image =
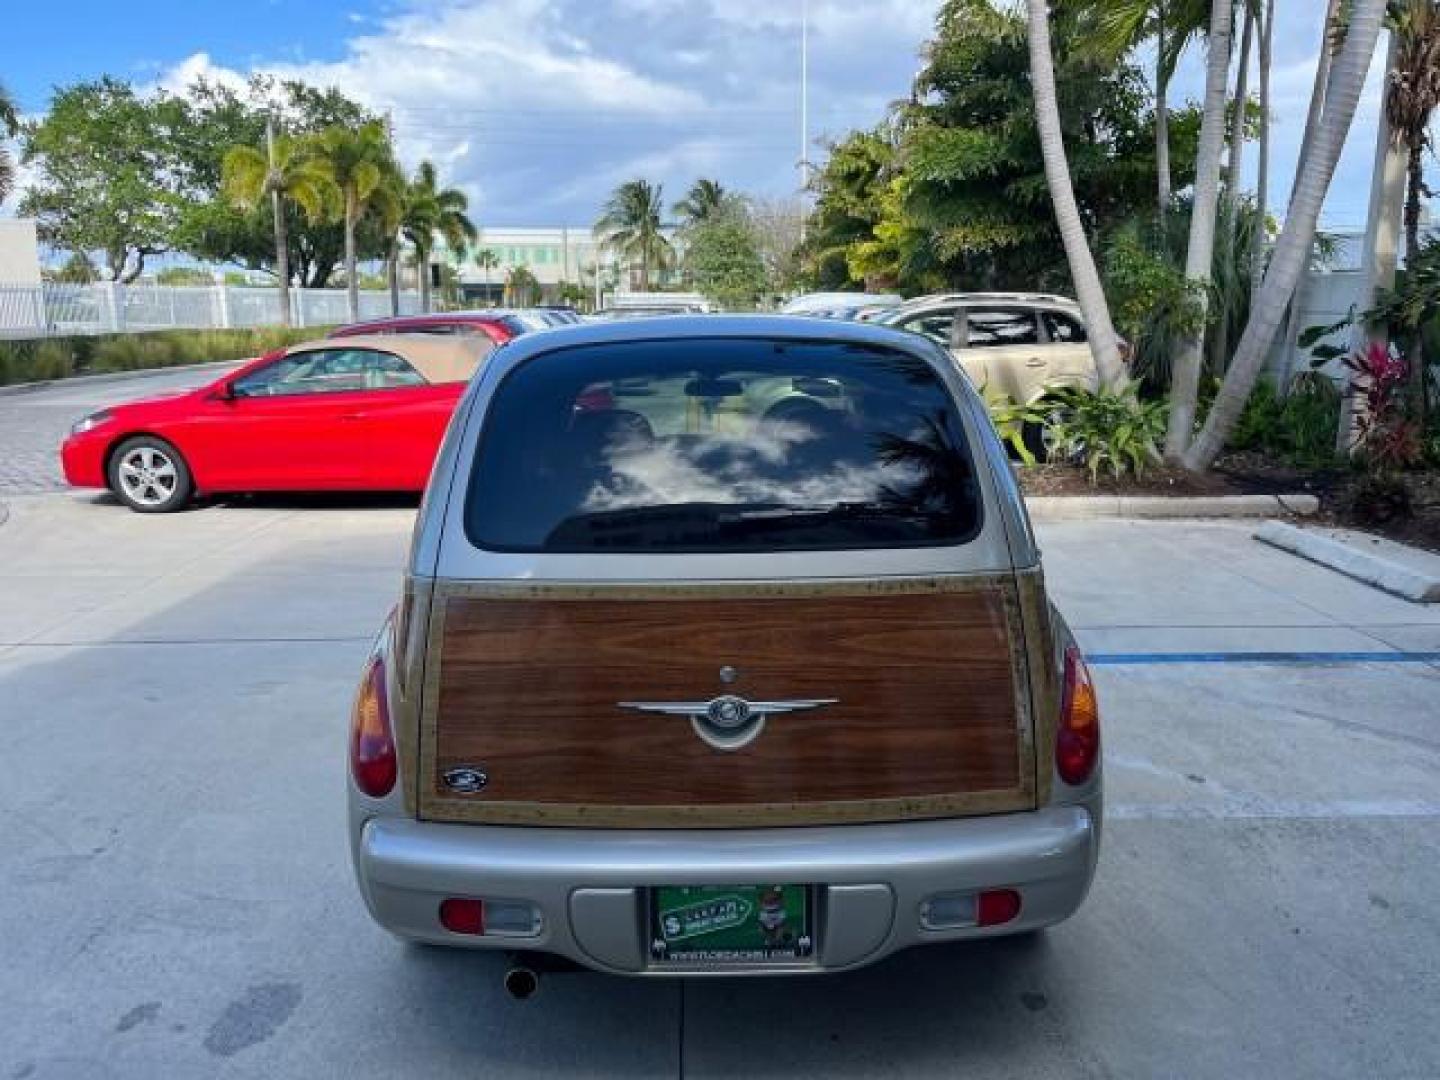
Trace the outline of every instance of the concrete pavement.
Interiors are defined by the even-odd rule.
[[[1440,616],[1253,542],[1248,524],[1071,522],[1042,529],[1050,584],[1088,649],[1116,659],[1097,668],[1105,720],[1109,817],[1097,887],[1077,918],[1037,939],[914,952],[859,974],[833,979],[658,983],[585,975],[548,976],[534,1001],[514,1004],[501,991],[499,958],[403,946],[369,924],[351,881],[342,822],[346,713],[368,642],[394,598],[413,511],[403,506],[262,501],[156,518],[130,514],[102,497],[57,494],[9,499],[12,517],[0,530],[0,725],[7,767],[0,793],[0,921],[7,945],[0,969],[0,1077],[136,1077],[644,1076],[1429,1077],[1440,1073],[1440,924],[1432,915],[1440,880],[1440,667],[1405,655],[1440,651]],[[1297,653],[1287,662],[1167,663],[1167,653]],[[1324,660],[1325,654],[1386,656],[1371,664]]]

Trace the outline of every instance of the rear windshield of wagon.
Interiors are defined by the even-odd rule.
[[[716,338],[597,344],[543,353],[513,370],[498,387],[488,409],[468,490],[465,521],[471,543],[493,551],[545,553],[767,552],[959,545],[975,537],[981,525],[982,499],[970,450],[952,394],[929,362],[903,351],[849,343]]]

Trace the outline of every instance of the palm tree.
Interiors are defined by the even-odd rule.
[[[1340,17],[1342,0],[1328,0],[1323,32],[1324,36],[1317,63],[1309,106],[1294,178],[1288,202],[1293,203],[1299,180],[1305,171],[1322,113],[1329,80],[1330,68],[1342,39],[1333,31]],[[1302,274],[1291,302],[1285,337],[1285,355],[1293,354],[1302,329],[1300,325],[1308,277]],[[1342,422],[1341,431],[1343,438],[1345,427]]]
[[[1240,187],[1247,132],[1250,63],[1257,29],[1257,14],[1254,0],[1240,0],[1239,5],[1243,28],[1228,144],[1228,156],[1218,215],[1219,239],[1217,254],[1221,263],[1228,267],[1238,267],[1239,257],[1237,242],[1240,225]],[[1233,314],[1224,303],[1218,303],[1210,334],[1212,371],[1223,371],[1225,359],[1228,355],[1231,342],[1227,329]],[[1221,299],[1212,293],[1212,303]]]
[[[1216,399],[1201,431],[1184,453],[1183,465],[1194,471],[1206,470],[1219,454],[1249,398],[1272,341],[1314,245],[1317,221],[1358,104],[1379,35],[1387,0],[1352,0],[1344,43],[1330,73],[1327,87],[1316,86],[1326,96],[1309,153],[1302,161],[1290,209],[1267,270],[1261,292]]]
[[[672,208],[682,221],[691,226],[699,224],[714,216],[722,207],[730,196],[724,187],[716,180],[701,178],[695,181],[684,198],[675,204]]]
[[[1197,158],[1190,232],[1185,269],[1186,278],[1197,285],[1196,300],[1202,314],[1208,316],[1208,288],[1212,269],[1217,223],[1221,158],[1224,147],[1227,97],[1235,0],[1213,0],[1207,50],[1206,94]],[[1193,431],[1204,345],[1204,325],[1182,339],[1172,370],[1171,407],[1165,449],[1166,457],[1176,461],[1185,453]]]
[[[310,221],[318,222],[328,217],[338,200],[338,193],[324,168],[309,153],[305,143],[286,137],[275,137],[273,121],[267,124],[266,147],[262,149],[246,145],[236,145],[226,152],[222,162],[222,190],[231,203],[241,209],[250,210],[270,200],[273,219],[276,273],[279,284],[279,301],[281,324],[288,327],[291,322],[289,254],[286,203],[295,202]]]
[[[1422,202],[1426,192],[1422,157],[1431,144],[1429,129],[1435,111],[1440,105],[1440,0],[1388,0],[1386,22],[1396,40],[1395,63],[1386,92],[1385,107],[1394,137],[1408,152],[1408,188],[1404,214],[1406,262],[1408,266],[1420,252],[1419,230]],[[1409,358],[1411,386],[1423,418],[1426,410],[1426,391],[1422,333],[1413,335]]]
[[[528,307],[532,305],[540,288],[540,283],[528,267],[521,265],[512,268],[508,274],[505,290],[507,303],[515,306]]]
[[[638,260],[641,268],[640,291],[649,291],[651,268],[662,269],[669,265],[674,253],[671,243],[664,235],[661,217],[663,204],[662,185],[652,185],[642,178],[622,183],[612,194],[594,228],[594,233],[602,248],[612,251],[633,262]]]
[[[440,188],[435,166],[430,161],[423,161],[404,191],[400,230],[415,248],[417,265],[420,269],[421,311],[429,312],[431,301],[429,270],[429,258],[437,235],[443,238],[450,251],[463,258],[468,245],[476,240],[479,232],[466,213],[469,199],[456,188]]]
[[[1260,227],[1252,231],[1250,254],[1251,299],[1253,303],[1258,294],[1263,274],[1264,241],[1267,229],[1269,194],[1271,117],[1271,74],[1273,55],[1273,39],[1275,0],[1265,0],[1264,10],[1258,14],[1259,24],[1259,64],[1260,124],[1258,144],[1258,161],[1256,201]]]
[[[1098,5],[1085,7],[1074,13],[1079,17],[1082,46],[1098,51],[1103,57],[1117,61],[1144,42],[1153,39],[1155,50],[1155,129],[1158,207],[1162,217],[1169,211],[1172,199],[1172,181],[1169,138],[1169,86],[1180,59],[1192,41],[1206,29],[1210,9],[1208,0],[1106,0]]]
[[[18,110],[4,86],[0,84],[0,138],[12,138],[18,133],[19,127]],[[14,183],[14,166],[7,150],[0,146],[0,202],[4,201],[11,193]]]
[[[386,198],[386,180],[395,170],[392,149],[386,128],[380,121],[369,121],[355,128],[335,125],[324,130],[314,140],[313,151],[331,181],[339,191],[343,210],[346,274],[350,316],[353,322],[359,319],[358,274],[356,244],[356,230],[361,219],[373,200]]]
[[[396,163],[386,173],[385,179],[369,201],[368,213],[377,223],[379,233],[382,238],[390,305],[392,316],[400,316],[400,260],[402,252],[401,231],[407,182]]]
[[[475,252],[473,259],[476,266],[482,270],[485,299],[488,304],[490,297],[489,291],[490,285],[490,271],[498,266],[500,262],[498,253],[489,248],[483,248]]]
[[[1116,386],[1124,380],[1125,374],[1104,291],[1085,232],[1072,184],[1061,127],[1049,26],[1049,0],[1028,0],[1031,80],[1046,175],[1059,228],[1086,325],[1090,346],[1104,387]]]

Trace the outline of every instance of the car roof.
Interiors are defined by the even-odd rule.
[[[556,327],[543,334],[522,336],[507,344],[503,353],[507,367],[512,367],[534,356],[573,346],[652,341],[675,341],[726,338],[754,338],[867,345],[921,354],[938,363],[949,363],[949,354],[923,336],[888,326],[795,315],[757,314],[676,314],[589,322]]]
[[[1025,303],[1058,306],[1078,310],[1078,303],[1075,299],[1053,294],[1018,292],[952,292],[925,295],[908,300],[896,308],[907,310],[935,303]]]
[[[332,349],[368,348],[398,355],[407,361],[430,383],[465,382],[472,376],[482,360],[496,349],[494,343],[484,335],[440,336],[421,334],[362,334],[301,343],[286,349],[287,354]]]
[[[817,309],[827,309],[876,305],[890,306],[900,303],[902,299],[899,294],[844,291],[830,291],[804,294],[793,298],[782,307],[782,312],[790,314],[801,314]]]
[[[333,333],[353,335],[369,327],[386,327],[399,325],[430,324],[496,324],[502,320],[505,313],[492,311],[459,311],[457,312],[441,312],[419,313],[410,315],[390,316],[360,322],[337,328]]]

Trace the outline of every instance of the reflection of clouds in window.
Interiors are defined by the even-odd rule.
[[[857,462],[837,459],[827,464],[803,468],[792,468],[790,459],[795,449],[817,440],[812,430],[801,423],[777,422],[758,426],[748,434],[714,433],[689,440],[651,443],[630,439],[616,441],[606,448],[605,463],[611,474],[591,487],[580,509],[592,513],[643,507],[695,503],[808,505],[879,501],[889,491],[917,482],[920,471],[910,463]]]

